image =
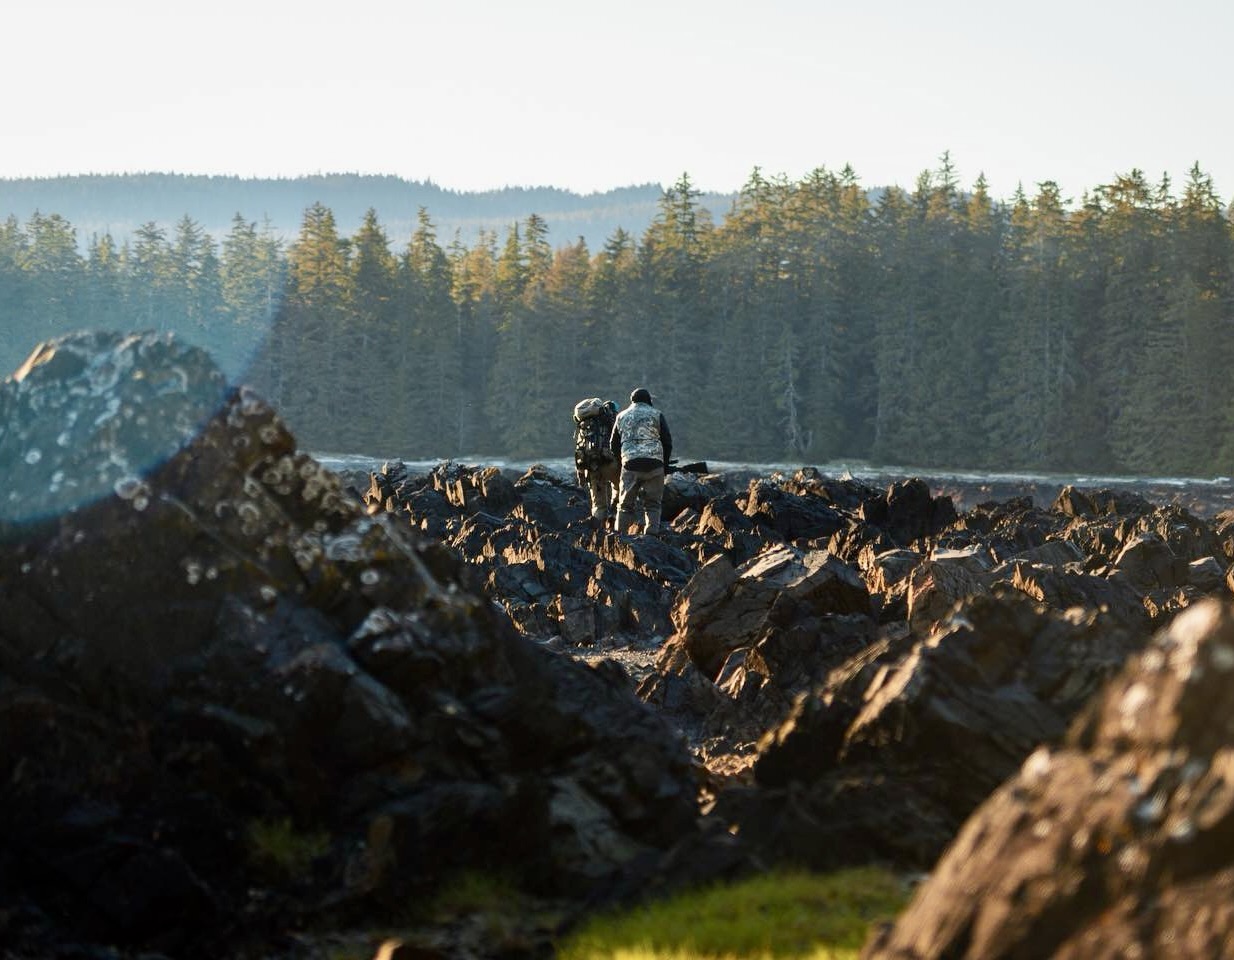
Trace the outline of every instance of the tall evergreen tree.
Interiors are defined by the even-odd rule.
[[[435,227],[425,208],[419,208],[417,225],[401,262],[402,305],[405,315],[399,351],[403,434],[408,450],[423,456],[431,451],[435,455],[462,455],[467,405],[474,397],[464,378],[465,355],[471,347],[464,335],[464,312],[455,305],[452,294],[453,279],[450,259],[437,241]],[[437,436],[435,450],[429,439]]]
[[[4,325],[4,336],[0,338],[0,374],[6,375],[22,362],[38,343],[42,334],[43,325],[32,302],[34,296],[29,273],[26,268],[29,244],[25,232],[16,216],[10,215],[0,226],[0,318]]]
[[[340,350],[338,404],[340,417],[348,426],[347,435],[350,448],[359,451],[380,449],[387,429],[387,411],[398,409],[400,392],[403,386],[397,361],[399,342],[405,334],[397,312],[397,261],[391,252],[388,238],[380,223],[375,209],[369,208],[351,244],[349,260],[350,314],[344,327],[339,330],[335,349]]]
[[[519,223],[508,227],[501,253],[497,260],[493,280],[493,294],[498,316],[490,393],[487,399],[487,418],[494,424],[510,419],[504,430],[496,432],[499,454],[528,454],[534,428],[526,416],[516,415],[520,407],[519,401],[527,388],[527,374],[531,366],[528,352],[527,319],[524,296],[529,284],[528,269]]]
[[[644,367],[640,381],[650,388],[659,405],[672,413],[675,441],[683,450],[702,423],[704,410],[691,400],[704,393],[708,378],[706,345],[711,338],[710,311],[703,270],[713,229],[709,212],[699,204],[699,193],[685,173],[661,197],[656,217],[644,237],[642,254],[651,298],[648,325],[641,341],[620,347],[634,352]]]
[[[876,319],[874,347],[876,387],[871,455],[877,462],[899,464],[920,454],[919,435],[925,428],[915,417],[924,409],[919,336],[920,310],[912,265],[914,239],[909,227],[915,213],[908,196],[896,186],[884,190],[877,204],[874,233],[878,279],[873,303]]]
[[[222,285],[218,257],[213,240],[195,220],[185,215],[176,224],[174,239],[169,250],[169,277],[170,297],[168,324],[192,342],[209,350],[217,358],[229,348],[224,338]]]
[[[58,214],[46,215],[35,213],[26,224],[27,243],[25,266],[30,278],[29,294],[31,307],[40,321],[36,326],[40,340],[70,332],[77,325],[81,315],[79,300],[83,268],[83,262],[78,250],[76,230]]]
[[[1190,428],[1174,432],[1173,441],[1186,437],[1186,449],[1176,453],[1180,468],[1196,474],[1228,474],[1230,461],[1223,455],[1234,396],[1228,372],[1234,357],[1231,335],[1234,330],[1234,235],[1212,181],[1196,164],[1191,168],[1180,199],[1174,209],[1171,236],[1169,275],[1174,279],[1165,306],[1178,330],[1181,347],[1180,372],[1183,381],[1179,412],[1184,411]]]
[[[945,308],[950,360],[942,365],[941,386],[952,403],[946,415],[954,429],[940,447],[940,456],[950,462],[969,466],[989,464],[991,453],[981,451],[984,420],[997,354],[1002,346],[995,338],[999,335],[1002,294],[1005,283],[1001,253],[1006,229],[1006,209],[990,197],[987,183],[982,173],[967,196],[957,201],[958,219],[955,236],[955,274]]]
[[[464,345],[460,359],[465,393],[459,407],[456,447],[458,451],[497,451],[504,448],[501,438],[501,416],[495,424],[490,423],[492,384],[496,360],[498,333],[503,317],[503,308],[497,292],[498,260],[495,235],[483,231],[472,248],[466,248],[457,239],[451,246],[449,255],[453,268],[452,297],[456,304],[459,341]]]
[[[81,327],[116,330],[127,329],[129,322],[123,298],[124,280],[123,273],[124,265],[119,247],[109,233],[93,236],[89,243],[84,271],[81,307],[82,315],[76,323]]]
[[[141,329],[163,331],[175,328],[171,320],[175,311],[175,286],[172,256],[165,229],[156,222],[150,221],[143,224],[134,234],[132,244],[125,257],[127,266],[125,273],[128,284],[126,298],[135,321]]]
[[[1068,431],[1067,405],[1081,376],[1075,361],[1076,321],[1072,280],[1068,272],[1069,251],[1067,213],[1056,183],[1047,180],[1031,202],[1019,189],[1012,207],[1002,253],[1004,281],[998,331],[998,353],[993,358],[993,375],[989,392],[992,407],[985,420],[990,440],[983,463],[1007,469],[1063,469],[1068,463],[1072,441]]]
[[[541,449],[569,451],[572,447],[571,411],[575,402],[585,396],[597,395],[614,396],[606,384],[579,380],[576,376],[560,376],[561,371],[584,371],[596,358],[587,358],[585,341],[593,321],[589,315],[588,295],[591,289],[591,256],[584,239],[580,237],[575,243],[558,249],[544,281],[539,337],[541,369],[532,375],[543,378],[544,419],[539,423]]]
[[[597,395],[614,398],[623,403],[638,376],[634,363],[627,359],[630,344],[640,335],[636,307],[639,272],[636,240],[620,227],[606,241],[602,250],[596,255],[589,271],[583,320],[578,331],[578,351],[579,363],[577,383],[591,385]]]
[[[1160,196],[1151,188],[1138,169],[1098,189],[1105,270],[1103,300],[1098,317],[1102,351],[1092,359],[1100,400],[1108,416],[1110,445],[1118,471],[1153,469],[1150,436],[1162,408],[1161,387],[1172,375],[1167,366],[1178,341],[1165,312],[1167,277],[1163,274],[1162,252],[1163,207]],[[1170,351],[1169,357],[1159,355],[1162,350]]]
[[[765,394],[758,374],[770,355],[765,314],[758,306],[768,253],[763,238],[767,228],[763,209],[770,186],[757,167],[743,186],[731,214],[715,232],[710,255],[706,260],[707,286],[711,293],[711,336],[698,345],[708,353],[708,374],[697,400],[708,415],[698,417],[691,440],[695,449],[708,451],[707,457],[737,461],[759,444],[775,443],[774,411],[764,407]]]
[[[874,384],[872,359],[873,319],[870,309],[872,259],[869,254],[871,228],[869,203],[854,171],[848,166],[837,174],[821,168],[811,172],[792,193],[788,215],[792,228],[789,256],[799,260],[797,271],[801,310],[799,339],[804,345],[802,372],[804,421],[807,438],[813,445],[788,449],[800,455],[811,453],[826,458],[838,456],[866,456],[870,439]]]
[[[223,354],[225,369],[238,378],[266,384],[265,371],[250,366],[262,343],[269,335],[281,299],[285,270],[282,244],[268,224],[259,232],[256,222],[249,222],[238,212],[233,218],[231,230],[223,240],[220,279],[223,315],[230,349]]]
[[[349,244],[339,236],[333,212],[319,202],[307,208],[298,237],[289,249],[286,295],[275,321],[271,343],[276,359],[273,381],[276,399],[286,419],[308,443],[320,446],[346,436],[346,424],[341,421],[338,392],[348,386],[341,380],[341,345],[351,306],[352,283],[348,265]]]

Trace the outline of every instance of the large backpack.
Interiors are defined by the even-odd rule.
[[[610,446],[610,440],[615,418],[615,411],[612,404],[599,398],[586,398],[575,405],[573,415],[575,426],[575,465],[581,471],[595,470],[612,463],[615,459]]]

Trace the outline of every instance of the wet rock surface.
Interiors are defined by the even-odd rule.
[[[824,868],[877,861],[905,871],[935,871],[901,924],[882,932],[871,956],[1037,956],[1080,947],[1094,906],[1125,922],[1122,942],[1145,945],[1149,877],[1166,917],[1221,900],[1219,853],[1173,855],[1167,826],[1122,858],[1139,866],[1119,882],[1098,857],[1118,831],[1083,818],[1121,815],[1083,791],[1137,755],[1142,798],[1196,805],[1195,782],[1214,792],[1226,725],[1202,723],[1179,690],[1215,691],[1229,615],[1232,515],[1120,489],[1015,490],[971,504],[918,477],[878,487],[812,470],[735,478],[696,465],[667,479],[661,536],[620,536],[590,528],[585,490],[541,464],[516,472],[446,461],[420,473],[395,460],[366,473],[333,473],[304,453],[260,396],[225,384],[207,357],[167,337],[86,335],[48,343],[0,390],[0,465],[14,477],[0,519],[0,799],[7,814],[0,851],[0,936],[18,958],[112,949],[113,955],[323,957],[326,932],[385,926],[466,871],[507,874],[532,895],[561,902],[563,916],[782,864]],[[998,857],[953,853],[975,830],[1011,858],[1025,851],[1021,882],[1057,868],[1036,920],[1010,921],[1022,889],[994,883]],[[433,930],[414,940],[430,956],[549,956],[552,930],[492,945]],[[1078,854],[1022,835],[1044,816],[1033,806],[1070,803],[1093,841]],[[967,897],[986,860],[999,900]],[[1053,942],[1040,935],[1062,910],[1069,919]],[[1122,712],[1099,705],[1123,685]],[[1152,757],[1131,741],[1152,728]],[[1192,830],[1213,809],[1187,811]],[[1222,934],[1216,913],[1203,943]]]

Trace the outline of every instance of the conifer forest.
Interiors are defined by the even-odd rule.
[[[240,212],[219,241],[186,214],[172,229],[149,223],[123,239],[104,234],[81,239],[72,223],[53,213],[0,222],[0,327],[6,375],[42,340],[82,328],[169,330],[209,349],[232,378],[250,383],[278,407],[306,449],[404,459],[569,457],[572,405],[585,396],[612,397],[624,405],[633,387],[647,386],[672,427],[675,452],[685,459],[816,464],[839,460],[922,467],[1203,477],[1234,473],[1234,237],[1229,210],[1197,164],[1180,185],[1131,170],[1070,200],[1050,180],[1003,201],[992,198],[983,179],[965,186],[946,155],[911,188],[868,189],[853,170],[818,169],[799,181],[753,173],[727,211],[708,210],[687,174],[663,192],[654,221],[638,236],[618,227],[599,250],[582,241],[554,247],[536,213],[470,243],[439,237],[430,209],[421,208],[411,236],[390,237],[372,208],[354,235],[342,235],[331,210],[320,202],[306,208],[296,238],[284,241]]]

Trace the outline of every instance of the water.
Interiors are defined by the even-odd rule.
[[[1071,485],[1084,488],[1135,490],[1154,488],[1234,493],[1234,479],[1227,476],[1209,478],[1189,477],[1003,472],[915,467],[898,465],[874,466],[862,462],[834,461],[820,463],[778,462],[753,463],[707,460],[711,472],[730,475],[768,475],[777,472],[789,475],[804,467],[813,467],[826,476],[854,478],[875,487],[912,477],[920,477],[935,485],[953,484],[1040,487],[1045,488]],[[449,462],[469,466],[491,466],[521,474],[534,464],[539,464],[564,477],[573,478],[573,458],[526,460],[479,456],[451,458]],[[390,459],[359,454],[312,453],[316,460],[335,472],[378,471]],[[425,473],[447,461],[443,459],[402,461],[412,473]]]

